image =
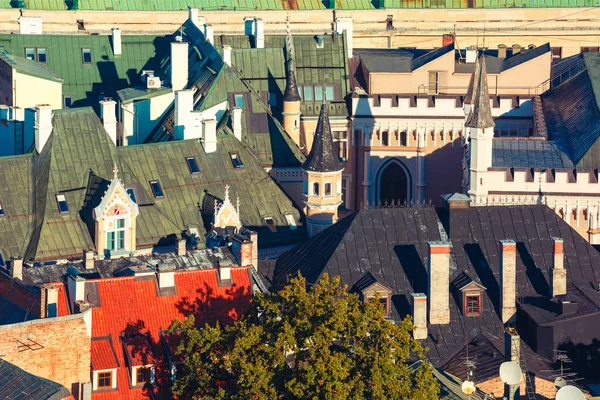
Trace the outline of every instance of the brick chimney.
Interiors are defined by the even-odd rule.
[[[429,308],[429,320],[430,324],[448,324],[450,320],[449,301],[450,250],[450,243],[441,241],[427,241],[429,250],[428,261],[428,274],[429,282],[428,286]]]
[[[414,339],[426,339],[428,334],[427,323],[427,296],[422,293],[411,293],[412,301],[412,315],[414,327],[413,334]]]
[[[250,240],[251,240],[253,244],[252,251],[252,264],[256,270],[258,267],[258,233],[254,231],[250,231]]]
[[[243,111],[242,109],[238,107],[234,107],[232,110],[233,124],[232,122],[233,127],[233,131],[234,135],[237,139],[241,141],[242,139],[242,115]]]
[[[47,104],[44,104],[35,106],[35,121],[34,130],[36,152],[41,153],[50,136],[53,129],[52,124],[52,107]]]
[[[188,82],[188,43],[183,41],[171,42],[171,63],[170,70],[171,86],[174,91],[181,90],[185,88]]]
[[[469,197],[463,194],[455,193],[442,196],[446,202],[446,207],[442,221],[445,228],[450,239],[457,238],[464,238],[468,237],[468,218],[470,203]]]
[[[113,54],[116,56],[120,56],[122,53],[122,49],[121,32],[119,28],[112,28],[112,38]]]
[[[446,46],[455,42],[455,38],[454,34],[450,33],[448,33],[442,35],[442,46]]]
[[[174,279],[176,267],[171,264],[161,263],[158,267],[158,281],[160,290],[164,289],[175,288],[175,279]]]
[[[552,238],[553,250],[553,264],[550,276],[550,281],[551,297],[567,294],[566,284],[567,286],[567,272],[564,266],[564,244],[563,239],[554,237]]]
[[[228,45],[223,45],[222,50],[223,48],[223,62],[230,67],[231,67],[232,63],[232,47]]]
[[[204,149],[206,153],[212,153],[216,152],[217,148],[216,127],[216,120],[214,119],[202,120],[203,127],[204,139]]]
[[[14,278],[21,280],[23,279],[23,259],[21,258],[13,258],[11,261],[11,276]]]
[[[185,239],[179,239],[177,243],[177,255],[180,256],[185,256],[187,253],[187,240]]]
[[[238,236],[233,238],[232,245],[232,251],[239,265],[242,266],[254,265],[256,267],[253,263],[253,243],[250,239]]]
[[[181,90],[175,91],[175,138],[179,140],[194,139],[199,139],[201,136],[201,129],[194,129],[193,118],[192,114],[194,103],[194,92],[191,90]]]
[[[512,361],[520,364],[520,337],[515,328],[511,325],[505,329],[505,361]]]
[[[111,139],[114,144],[117,145],[117,131],[116,108],[116,102],[110,98],[105,98],[100,102],[101,110],[101,115],[104,127],[108,135]]]
[[[500,260],[500,293],[501,313],[502,323],[514,322],[516,311],[516,243],[512,240],[500,240],[499,244]]]

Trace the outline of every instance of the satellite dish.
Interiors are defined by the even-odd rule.
[[[558,390],[556,397],[556,400],[585,400],[585,397],[581,390],[574,386],[567,385]]]
[[[566,381],[563,377],[559,377],[555,379],[554,384],[557,389],[559,389],[567,385]]]
[[[500,369],[500,376],[502,381],[507,384],[512,386],[520,384],[522,377],[522,371],[519,365],[515,362],[509,361],[511,362],[505,362],[501,364]]]
[[[475,393],[476,389],[474,384],[472,381],[466,380],[468,381],[463,382],[462,387],[462,392],[467,395],[471,395]]]

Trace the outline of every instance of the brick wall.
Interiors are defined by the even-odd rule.
[[[17,305],[29,311],[30,314],[37,317],[40,317],[41,306],[39,289],[31,289],[26,287],[19,281],[0,273],[0,293]]]
[[[547,400],[554,399],[557,391],[553,382],[537,377],[532,377],[535,389],[536,397],[539,400]],[[483,391],[491,394],[498,399],[502,399],[504,394],[504,385],[499,377],[477,384],[476,386]],[[520,390],[521,398],[526,398],[525,383],[523,379]]]
[[[0,326],[0,353],[4,359],[30,373],[56,382],[71,390],[76,382],[90,382],[90,338],[86,332],[86,326],[82,314],[72,316],[35,320],[22,323]],[[31,350],[24,346],[29,345]]]

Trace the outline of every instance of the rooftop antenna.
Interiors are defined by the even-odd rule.
[[[505,399],[510,400],[518,400],[520,397],[520,383],[522,379],[522,371],[518,363],[513,361],[509,361],[501,364],[499,372],[500,372],[500,377],[502,381],[505,385]]]

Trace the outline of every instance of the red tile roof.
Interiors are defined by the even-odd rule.
[[[121,339],[128,353],[130,365],[135,366],[141,366],[150,365],[155,363],[152,344],[148,336],[144,335],[134,335],[136,336],[124,337]]]
[[[111,335],[113,339],[128,335],[147,334],[153,350],[152,356],[156,359],[156,377],[158,385],[164,385],[168,382],[169,374],[164,355],[160,335],[161,329],[167,329],[174,319],[182,319],[191,314],[195,315],[197,324],[220,322],[226,324],[236,319],[248,308],[251,297],[251,285],[248,267],[236,267],[231,270],[233,284],[228,287],[219,287],[216,269],[211,269],[175,272],[176,295],[168,296],[158,296],[156,280],[137,280],[133,277],[112,278],[93,280],[97,285],[100,303],[99,307],[92,308],[92,338]],[[130,378],[128,365],[125,361],[124,345],[114,345],[120,365],[117,372],[117,380],[118,390],[91,394],[94,400],[127,400],[150,399],[147,388],[130,388],[129,382]],[[156,398],[173,399],[171,392],[163,388],[154,390]]]
[[[91,354],[92,370],[104,370],[117,368],[118,364],[111,343],[110,339],[108,337],[91,341]]]
[[[65,285],[61,282],[53,282],[52,285],[57,288],[58,292],[58,316],[65,316],[70,314],[67,297]]]

